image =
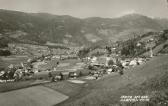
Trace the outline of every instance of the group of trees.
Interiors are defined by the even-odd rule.
[[[134,38],[128,39],[130,40],[120,42],[118,47],[121,53],[121,55],[128,56],[136,56],[141,54],[145,52],[146,51],[147,51],[145,42],[139,42],[142,37],[147,37],[147,36],[155,34],[155,32],[151,32],[147,33],[141,36],[134,36]],[[78,56],[81,58],[86,57],[90,51],[91,51],[95,49],[100,48],[101,47],[95,47],[97,48],[92,49],[94,48],[84,48],[78,52]],[[168,38],[168,30],[164,30],[163,33],[164,34],[159,35],[159,39],[158,37],[156,41],[159,43],[162,43],[166,41]],[[109,56],[112,52],[112,47],[110,46],[106,46],[105,48],[106,50],[106,52]],[[99,53],[99,52],[97,52],[96,54],[98,57]],[[136,45],[139,43],[141,45]]]
[[[134,56],[139,55],[144,52],[146,51],[145,46],[145,44],[144,43],[140,43],[139,47],[137,44],[138,42],[137,38],[132,38],[134,39],[130,39],[122,44],[121,53],[121,55],[130,56]]]
[[[140,52],[141,54],[144,49],[145,51],[143,44],[141,46],[137,46],[137,39],[135,38],[131,39],[130,39],[126,41],[121,43],[122,47],[121,45],[121,55],[130,56],[134,56],[139,54]],[[79,58],[83,58],[87,56],[91,50],[90,48],[84,48],[80,50],[79,50],[78,54]],[[112,52],[112,50],[110,46],[106,46],[105,48],[108,55],[110,55]]]
[[[111,54],[112,52],[111,47],[109,46],[104,47],[106,48],[107,54]]]
[[[131,55],[131,56],[135,55],[136,51],[135,52],[136,44],[136,43],[134,39],[131,39],[129,40],[123,44],[121,51],[121,54],[127,56]]]
[[[8,46],[9,40],[7,38],[1,37],[0,40],[0,56],[7,56],[11,55],[11,52],[8,50],[3,48],[9,47]]]
[[[1,76],[0,75],[0,79],[4,80],[13,79],[14,77],[15,70],[13,69],[9,69],[11,70],[5,70],[4,74]]]
[[[79,50],[78,54],[77,54],[80,59],[81,59],[87,56],[90,51],[90,49],[88,48],[84,48],[80,50]]]
[[[0,56],[7,56],[11,55],[11,52],[8,50],[0,50]]]
[[[163,34],[161,34],[159,38],[159,42],[163,42],[167,40],[168,38],[168,30],[165,30],[164,29]]]
[[[6,38],[2,37],[0,39],[0,48],[3,48],[8,47],[8,42],[9,42]]]

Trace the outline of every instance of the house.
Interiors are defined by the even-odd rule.
[[[137,61],[140,66],[142,64],[146,61],[142,58],[137,58]]]
[[[137,60],[135,59],[133,60],[131,60],[129,64],[131,66],[136,66],[137,64]]]
[[[69,77],[72,78],[77,78],[79,75],[75,72],[69,72]]]
[[[98,60],[98,64],[102,65],[106,65],[108,60],[108,58],[101,56],[103,57],[98,57],[97,62]]]
[[[61,79],[63,80],[67,80],[69,77],[69,72],[61,72]]]
[[[108,66],[109,61],[112,60],[115,65],[117,60],[115,59],[117,58],[113,58],[108,56],[99,56],[101,57],[96,57],[96,60],[93,61],[92,59],[91,64],[93,66]]]
[[[51,57],[53,58],[51,59],[60,59],[60,55],[55,55]]]
[[[141,42],[139,42],[135,45],[138,47],[140,47],[142,45]]]
[[[92,63],[97,62],[97,57],[93,57],[91,60]]]
[[[130,60],[126,59],[126,60],[121,61],[121,63],[124,68],[128,68],[129,64],[130,64]]]
[[[5,72],[6,71],[1,71],[0,74],[0,76],[3,76]]]
[[[112,72],[112,68],[108,69],[107,70],[107,74],[110,74]]]

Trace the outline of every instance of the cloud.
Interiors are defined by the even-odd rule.
[[[119,16],[124,16],[125,15],[137,13],[135,10],[127,10],[122,12],[117,16],[121,17]]]
[[[123,15],[136,13],[136,11],[134,10],[127,10],[129,11],[125,11],[122,13]]]

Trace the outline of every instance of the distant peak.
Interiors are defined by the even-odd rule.
[[[135,13],[131,13],[133,14],[129,14],[119,17],[122,18],[137,18],[135,19],[140,18],[151,18],[149,17],[141,14]]]
[[[136,13],[133,13],[124,15],[122,16],[144,16],[144,15]]]

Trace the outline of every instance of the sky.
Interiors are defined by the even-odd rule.
[[[136,13],[144,15],[151,17],[168,18],[168,4],[167,0],[0,0],[0,7],[1,9],[14,10],[25,12],[29,12],[34,13],[42,12],[54,14],[59,15],[70,15],[76,17],[82,18],[93,17],[99,17],[110,18],[119,17],[127,14]]]

